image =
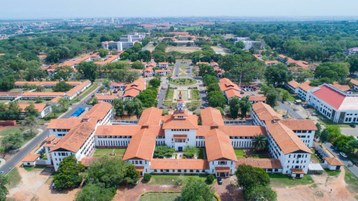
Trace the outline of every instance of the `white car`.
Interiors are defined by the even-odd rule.
[[[341,152],[339,153],[343,158],[347,158],[347,155],[345,153]]]

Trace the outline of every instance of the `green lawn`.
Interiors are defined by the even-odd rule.
[[[166,93],[165,100],[168,101],[172,102],[173,100],[174,93],[174,89],[173,88],[169,88]]]
[[[6,175],[8,179],[8,183],[7,185],[9,189],[14,187],[21,181],[21,177],[17,169],[18,168],[15,168],[12,170]]]
[[[355,193],[358,193],[358,178],[356,177],[355,176],[349,169],[345,168],[345,181],[348,185],[349,190]]]
[[[172,84],[179,85],[183,86],[192,85],[196,83],[196,80],[187,78],[180,78],[176,79],[171,79],[170,82]]]
[[[199,94],[199,90],[197,89],[192,89],[191,92],[191,100],[199,100],[200,98]]]
[[[180,193],[176,193],[168,192],[169,193],[163,192],[148,192],[150,193],[146,193],[141,196],[140,201],[177,201],[180,197]]]
[[[290,175],[276,174],[269,174],[272,187],[273,186],[284,186],[288,187],[298,185],[304,185],[313,184],[314,182],[311,177],[310,175],[306,175],[301,179],[294,179],[289,176]]]
[[[234,150],[237,158],[243,158],[245,155],[245,150],[243,149],[236,149]]]
[[[335,176],[335,177],[339,175],[341,172],[342,171],[335,171],[329,170],[325,170],[328,175],[331,176]]]
[[[184,184],[188,178],[197,178],[205,182],[206,178],[207,175],[168,175],[162,174],[164,175],[152,175],[151,179],[149,183],[149,184],[158,185],[177,185],[178,182],[177,181],[181,180]]]
[[[120,158],[122,158],[124,154],[126,149],[113,149],[101,148],[97,148],[93,156],[94,157],[110,156],[114,156]]]
[[[8,135],[12,133],[19,132],[21,132],[21,129],[18,127],[11,127],[7,128],[3,129],[5,130],[0,131],[0,136],[4,136]]]

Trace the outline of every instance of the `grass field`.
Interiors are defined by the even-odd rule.
[[[167,101],[172,101],[173,99],[174,93],[174,89],[173,88],[169,88],[167,91],[165,99]]]
[[[4,136],[8,135],[12,133],[19,132],[21,132],[21,129],[18,127],[8,127],[10,128],[5,128],[5,129],[0,131],[0,136]]]
[[[236,149],[234,150],[237,158],[243,158],[245,155],[245,151],[242,149]]]
[[[199,100],[200,99],[199,90],[197,89],[192,89],[191,92],[191,100]]]
[[[175,193],[169,192],[171,193],[159,192],[148,192],[150,193],[146,193],[141,196],[140,201],[173,201],[178,201],[180,197],[180,193]]]
[[[335,177],[339,175],[341,172],[342,171],[335,171],[329,170],[325,170],[328,175],[331,176],[335,176]]]
[[[15,168],[9,172],[6,176],[8,177],[8,183],[7,185],[9,189],[14,187],[21,181],[21,177],[17,169],[18,168]]]
[[[97,148],[93,156],[94,157],[110,156],[114,156],[120,158],[122,158],[124,154],[126,149],[115,149]]]
[[[166,48],[166,52],[175,52],[186,53],[190,53],[201,50],[201,48],[199,47],[195,47],[179,46],[169,46]]]
[[[167,175],[163,174],[165,175],[152,175],[152,177],[149,183],[149,184],[156,185],[177,185],[178,182],[176,181],[181,180],[183,184],[184,183],[190,178],[197,178],[203,181],[207,180],[206,179],[206,175]]]
[[[358,178],[353,175],[353,173],[349,170],[346,168],[345,169],[345,181],[348,185],[349,190],[355,193],[358,193]]]
[[[294,179],[287,175],[279,174],[269,174],[272,187],[273,186],[283,186],[288,187],[292,186],[301,185],[313,184],[314,182],[311,177],[310,175],[306,175],[301,179]]]
[[[177,79],[171,79],[170,82],[172,84],[181,86],[185,86],[192,85],[196,83],[196,80],[187,78],[181,78]]]

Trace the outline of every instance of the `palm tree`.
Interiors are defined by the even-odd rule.
[[[267,137],[264,135],[260,134],[260,135],[255,136],[254,143],[254,148],[257,150],[263,150],[267,148]]]

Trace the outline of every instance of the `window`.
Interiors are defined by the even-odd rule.
[[[218,164],[221,165],[226,165],[227,163],[227,161],[219,161]]]

